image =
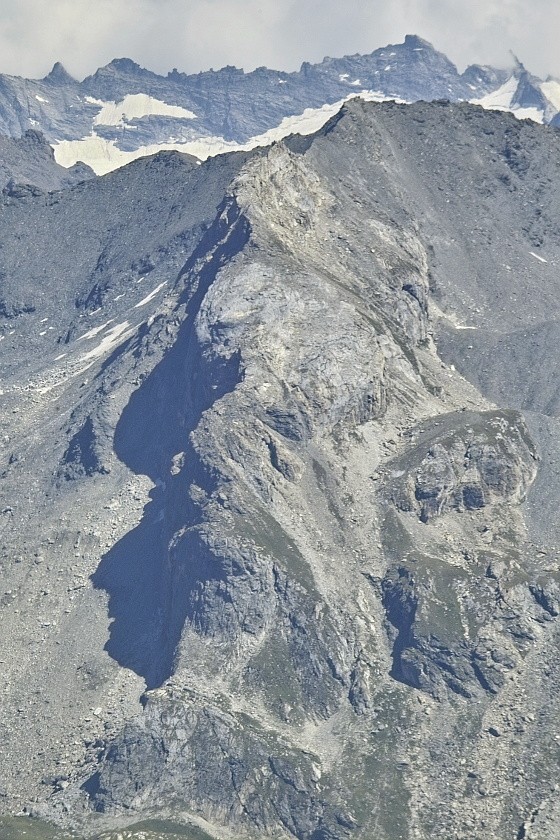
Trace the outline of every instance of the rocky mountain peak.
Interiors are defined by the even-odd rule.
[[[125,57],[114,59],[102,69],[108,72],[125,73],[134,75],[141,74],[148,72],[132,59]]]
[[[42,80],[46,83],[58,86],[73,85],[77,84],[77,80],[72,77],[65,69],[61,62],[57,61],[53,66],[49,74]]]
[[[417,50],[423,49],[436,51],[432,43],[424,39],[419,36],[412,34],[406,34],[404,41],[404,46],[412,50],[419,49]]]
[[[160,79],[158,75],[142,67],[138,63],[127,57],[114,59],[106,65],[98,69],[93,75],[88,77],[82,82],[82,86],[87,89],[109,92],[112,87],[119,91],[124,89],[122,85],[148,82]]]
[[[518,81],[517,89],[512,100],[512,105],[521,108],[533,108],[539,111],[546,112],[550,106],[540,87],[541,81],[529,72],[522,63],[517,60],[517,63],[514,75]]]

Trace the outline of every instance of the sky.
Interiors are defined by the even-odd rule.
[[[0,72],[35,78],[43,77],[58,60],[79,80],[116,57],[129,57],[151,70],[164,74],[173,68],[190,73],[231,64],[249,71],[262,64],[274,69],[295,70],[305,61],[318,62],[326,55],[337,56],[359,52],[367,53],[390,43],[401,43],[406,33],[416,34],[430,41],[462,69],[469,63],[486,63],[511,67],[511,49],[534,74],[560,76],[560,2],[554,0],[461,0],[0,0]]]

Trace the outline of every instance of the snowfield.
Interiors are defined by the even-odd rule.
[[[93,119],[93,125],[118,126],[124,125],[125,122],[150,116],[165,116],[180,119],[196,119],[196,114],[182,107],[168,104],[143,93],[128,95],[119,102],[106,102],[88,97],[90,104],[102,105],[100,112]]]
[[[141,146],[134,150],[126,151],[119,148],[114,140],[109,140],[96,134],[93,129],[90,135],[78,140],[60,141],[53,145],[56,162],[67,169],[80,161],[90,166],[97,175],[103,175],[129,163],[138,158],[152,155],[164,150],[173,150],[194,156],[202,161],[214,156],[231,151],[245,151],[261,146],[267,146],[292,134],[309,135],[315,133],[333,116],[337,113],[345,102],[357,97],[369,101],[381,102],[390,99],[377,91],[362,90],[332,104],[328,104],[318,108],[307,108],[301,114],[285,117],[278,126],[251,138],[244,144],[228,141],[222,137],[208,136],[191,141],[173,142]],[[107,119],[115,119],[121,104],[141,96],[150,99],[144,94],[126,97],[118,106],[113,103],[103,103],[104,107],[94,120],[95,124],[119,124],[106,122]],[[91,99],[91,103],[102,104],[99,100]],[[170,109],[175,106],[164,106]],[[150,102],[157,103],[157,99]]]

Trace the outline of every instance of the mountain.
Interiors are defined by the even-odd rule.
[[[327,121],[349,96],[367,94],[375,99],[396,98],[406,101],[444,99],[457,100],[484,99],[509,81],[510,72],[473,65],[461,75],[449,60],[424,39],[408,35],[402,44],[391,45],[368,54],[325,59],[316,66],[305,62],[299,71],[290,73],[259,68],[249,74],[231,66],[190,75],[173,70],[164,77],[144,69],[129,59],[116,59],[79,83],[58,63],[42,81],[0,75],[0,133],[15,137],[30,129],[40,130],[54,147],[57,161],[67,167],[81,160],[102,174],[137,157],[170,147],[202,158],[243,146],[265,145],[293,132],[312,133]],[[507,107],[515,107],[508,99]]]
[[[553,735],[559,711],[560,538],[558,524],[560,436],[557,390],[560,136],[555,129],[464,103],[372,103],[353,98],[318,133],[200,161],[169,150],[56,192],[3,192],[0,218],[1,530],[2,812],[27,814],[82,836],[164,837],[172,821],[188,838],[297,838],[301,840],[559,837],[558,753]],[[4,823],[3,831],[43,831],[36,822]]]

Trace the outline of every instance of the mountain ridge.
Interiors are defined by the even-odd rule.
[[[28,80],[0,75],[0,133],[17,136],[29,128],[39,129],[54,146],[57,160],[67,166],[82,160],[100,174],[141,155],[172,147],[202,157],[247,145],[264,145],[295,130],[312,134],[327,117],[320,113],[325,106],[335,113],[344,99],[355,93],[373,93],[376,98],[395,98],[407,101],[441,99],[482,99],[502,85],[510,74],[506,71],[472,65],[462,75],[446,57],[425,40],[407,34],[404,43],[377,49],[370,54],[325,59],[317,64],[303,63],[299,71],[287,72],[259,68],[248,73],[231,66],[189,75],[174,70],[162,77],[126,58],[115,59],[80,82],[72,79],[58,62],[44,80]],[[116,111],[127,98],[143,95],[152,106],[132,117],[99,120],[100,110],[111,103]],[[294,119],[316,109],[315,123]],[[192,116],[184,119],[177,112],[170,116],[169,108],[182,108]],[[292,121],[282,129],[282,121]]]

